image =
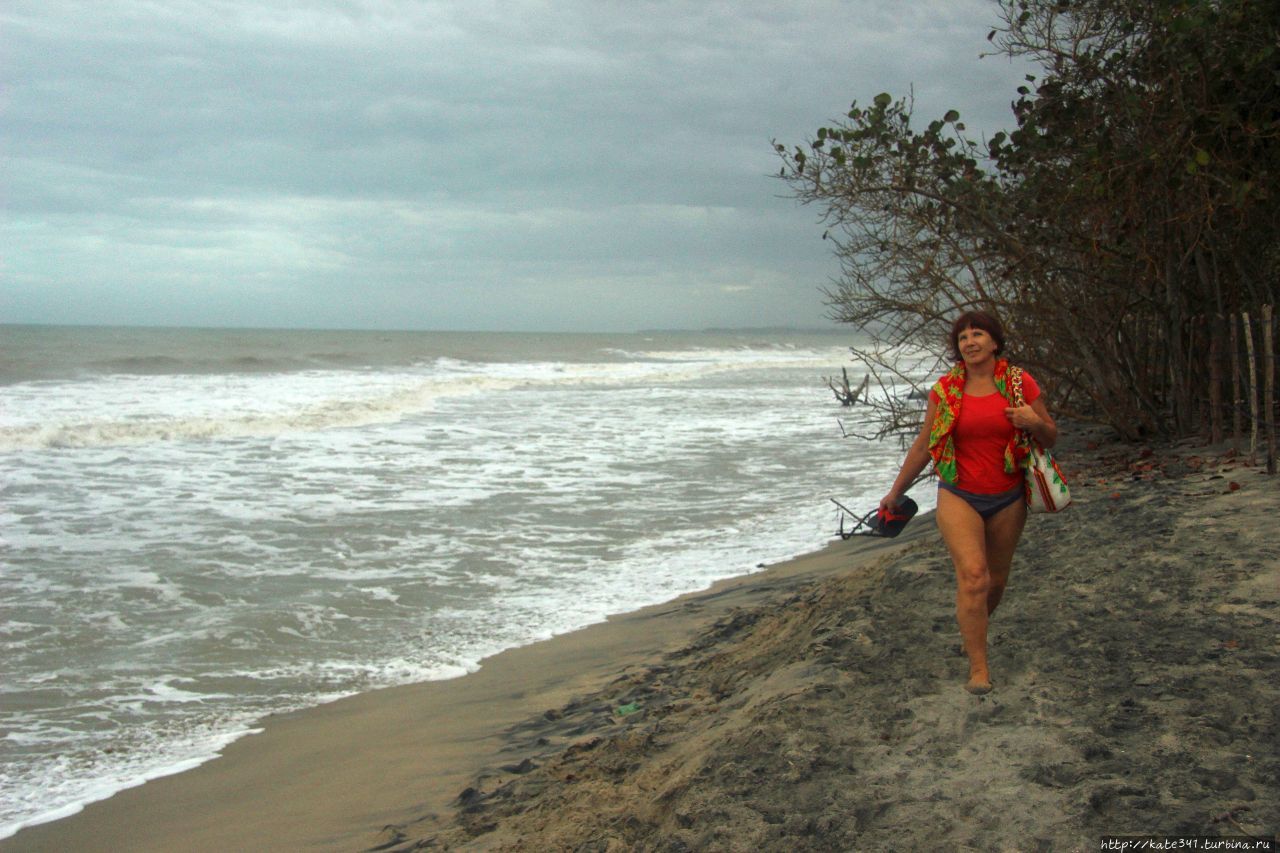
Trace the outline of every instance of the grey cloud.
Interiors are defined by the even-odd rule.
[[[834,267],[810,214],[779,198],[769,139],[796,142],[858,99],[913,88],[923,117],[959,107],[973,129],[1002,127],[1018,70],[999,60],[976,61],[994,8],[986,2],[557,2],[166,2],[101,1],[93,4],[15,2],[0,15],[6,39],[7,209],[7,281],[0,295],[0,319],[83,322],[95,314],[115,322],[197,322],[212,315],[234,324],[341,324],[343,304],[365,305],[363,325],[387,325],[430,313],[430,326],[510,326],[536,319],[559,327],[612,328],[658,324],[662,315],[706,326],[777,318],[816,323],[823,312],[817,290]]]

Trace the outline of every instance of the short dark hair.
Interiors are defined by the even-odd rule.
[[[958,362],[963,360],[959,350],[958,340],[960,333],[967,329],[972,328],[981,329],[991,336],[997,346],[995,353],[997,356],[1003,353],[1005,341],[1004,330],[999,320],[992,314],[982,311],[970,311],[962,314],[956,318],[952,325],[949,338],[950,354],[953,359]]]

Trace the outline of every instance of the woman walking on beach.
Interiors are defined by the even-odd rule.
[[[1014,407],[1009,380],[1009,360],[1002,358],[1005,334],[997,318],[985,312],[966,312],[954,321],[950,335],[950,351],[957,364],[932,387],[922,429],[910,448],[890,492],[881,500],[881,508],[894,509],[907,487],[932,459],[939,481],[936,521],[954,564],[957,582],[956,615],[970,669],[966,690],[983,695],[992,689],[986,653],[988,620],[1000,602],[1009,576],[1012,558],[1026,519],[1023,464],[1027,451],[1019,436],[1025,430],[1046,448],[1054,446],[1058,428],[1044,405],[1037,382],[1024,371],[1022,380],[1025,405]]]

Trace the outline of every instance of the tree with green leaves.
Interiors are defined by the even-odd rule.
[[[1275,302],[1280,263],[1280,8],[1274,0],[1004,0],[989,39],[999,53],[1027,58],[1037,66],[1012,105],[1016,127],[981,143],[970,138],[955,109],[919,130],[912,127],[912,102],[881,94],[795,148],[777,145],[783,176],[800,202],[819,206],[841,265],[841,276],[827,292],[833,317],[868,331],[874,341],[854,354],[879,376],[904,372],[897,356],[905,347],[937,357],[947,318],[972,307],[994,310],[1021,346],[1016,356],[1052,387],[1060,410],[1110,423],[1126,437],[1198,433],[1220,397],[1211,357],[1227,358],[1225,316]],[[890,399],[880,431],[908,428],[912,415]]]

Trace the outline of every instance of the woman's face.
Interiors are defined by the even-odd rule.
[[[969,327],[960,331],[957,337],[958,350],[966,365],[977,365],[994,358],[998,345],[996,341],[989,333],[982,329],[974,327]]]

